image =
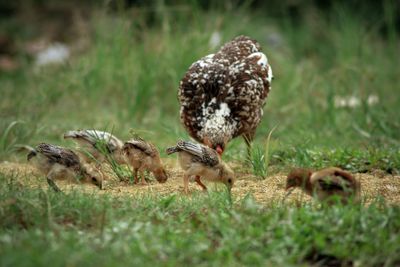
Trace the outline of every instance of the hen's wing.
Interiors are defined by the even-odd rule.
[[[180,114],[182,122],[192,137],[201,142],[200,138],[197,134],[204,126],[204,118],[220,107],[217,99],[220,99],[220,95],[224,95],[226,90],[225,85],[227,85],[229,61],[223,58],[214,58],[214,55],[208,55],[192,64],[181,81],[178,93],[178,98],[180,102],[181,106]]]
[[[71,150],[54,145],[45,143],[42,143],[37,146],[36,151],[44,156],[52,163],[57,163],[67,167],[77,166],[80,165],[79,157]]]
[[[226,85],[229,86],[227,94],[223,96],[223,101],[228,103],[232,116],[239,124],[239,126],[233,137],[235,137],[256,128],[261,121],[263,114],[263,107],[265,104],[267,96],[270,90],[270,81],[272,74],[265,55],[262,53],[254,53],[249,56],[232,64],[229,69],[229,77],[230,83]]]
[[[176,146],[179,150],[184,151],[194,156],[194,160],[202,163],[208,166],[214,166],[218,164],[219,162],[219,158],[218,154],[215,150],[205,146],[191,142],[187,141],[179,141]]]

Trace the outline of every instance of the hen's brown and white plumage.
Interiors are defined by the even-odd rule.
[[[69,149],[54,145],[45,143],[41,143],[35,148],[31,150],[27,157],[28,161],[33,161],[34,165],[43,173],[45,173],[48,184],[57,192],[61,191],[55,183],[54,180],[60,177],[82,177],[84,181],[92,183],[102,188],[103,184],[103,177],[102,173],[86,164],[82,164],[78,155]]]
[[[141,138],[137,137],[125,142],[123,148],[123,152],[126,156],[127,161],[130,163],[133,168],[133,175],[137,184],[139,180],[139,172],[142,172],[142,183],[145,184],[144,176],[143,171],[151,171],[158,182],[163,183],[167,181],[168,177],[162,163],[158,149],[153,144],[146,141]]]
[[[206,56],[193,63],[181,81],[178,94],[181,107],[180,112],[181,121],[191,136],[198,141],[215,149],[221,154],[230,140],[239,136],[243,136],[249,146],[263,115],[263,108],[268,93],[271,89],[272,70],[265,55],[261,52],[261,48],[258,42],[245,36],[239,36],[224,45],[217,53]]]
[[[206,186],[201,182],[200,177],[210,181],[224,183],[230,191],[234,183],[234,173],[220,158],[217,152],[213,149],[206,146],[187,141],[179,141],[176,146],[168,148],[166,151],[167,154],[178,153],[179,155],[179,160],[181,167],[185,172],[183,177],[184,181],[184,191],[188,193],[188,182],[190,176],[195,176],[195,181],[205,190],[207,190]]]
[[[111,155],[115,161],[119,164],[126,164],[125,159],[122,152],[122,148],[124,143],[116,137],[110,133],[104,131],[94,130],[79,130],[75,131],[69,131],[64,134],[64,139],[72,139],[81,146],[80,149],[88,153],[93,157],[100,162],[106,161],[105,155]],[[85,157],[86,161],[90,161],[89,157]]]

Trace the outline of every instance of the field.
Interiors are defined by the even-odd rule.
[[[74,49],[68,61],[61,65],[36,66],[34,59],[24,54],[17,55],[20,68],[12,72],[0,72],[0,266],[100,266],[129,265],[186,266],[192,264],[203,266],[400,266],[400,121],[398,115],[400,100],[399,36],[395,17],[400,7],[391,1],[384,1],[377,16],[367,6],[356,9],[350,5],[333,5],[323,10],[311,4],[299,5],[296,17],[276,2],[272,7],[221,3],[204,7],[200,2],[192,1],[188,4],[164,5],[162,0],[148,5],[123,8],[92,7],[89,16],[77,16],[71,25],[81,25],[67,41]],[[165,155],[165,148],[189,137],[179,121],[178,84],[190,64],[201,57],[214,52],[225,42],[242,33],[259,41],[273,69],[275,79],[264,110],[264,118],[257,132],[251,162],[246,161],[246,147],[242,139],[237,138],[230,143],[223,157],[234,169],[237,177],[231,200],[221,186],[210,184],[210,193],[204,193],[192,183],[190,196],[182,194],[182,174],[175,157]],[[135,133],[152,142],[159,148],[170,175],[166,184],[159,184],[150,177],[150,186],[141,186],[120,180],[109,170],[109,182],[105,190],[64,181],[58,182],[66,194],[57,194],[49,190],[44,177],[26,162],[26,154],[17,150],[19,144],[35,145],[43,141],[73,148],[74,144],[61,138],[66,130],[91,128],[108,130],[125,141]],[[297,191],[284,201],[285,176],[294,167],[322,168],[335,165],[351,172],[362,182],[362,204],[326,207]],[[37,25],[28,23],[24,32],[12,31],[22,22],[1,20],[0,29],[13,33],[18,43],[26,43],[38,30]]]

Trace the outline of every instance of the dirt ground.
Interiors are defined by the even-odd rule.
[[[110,177],[104,190],[100,190],[93,185],[87,184],[77,184],[72,181],[61,180],[56,182],[63,192],[79,188],[89,192],[97,191],[101,194],[110,194],[120,196],[161,195],[162,196],[176,193],[183,194],[183,188],[182,173],[176,161],[172,160],[168,162],[168,170],[171,176],[166,183],[160,184],[155,181],[151,182],[147,185],[137,185],[126,182],[119,182],[114,178]],[[241,199],[250,192],[258,203],[263,204],[273,202],[282,201],[285,195],[284,184],[285,186],[285,173],[270,176],[263,180],[258,179],[254,176],[250,174],[236,172],[237,179],[232,190],[233,198],[236,201]],[[382,196],[389,203],[396,204],[400,204],[400,176],[394,176],[378,172],[370,174],[354,174],[361,182],[362,197],[367,203],[374,199],[378,196]],[[18,163],[4,162],[0,164],[0,173],[11,175],[24,186],[35,188],[40,187],[44,189],[48,189],[47,183],[43,176],[32,165]],[[308,201],[311,199],[298,189],[296,189],[289,198],[293,201]],[[202,190],[195,182],[190,183],[191,192]],[[222,188],[220,185],[208,184],[209,190],[217,190]]]

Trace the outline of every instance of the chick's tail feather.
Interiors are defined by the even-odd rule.
[[[27,156],[27,157],[28,162],[31,158],[37,155],[37,151],[32,147],[27,145],[15,145],[16,150],[19,152],[27,151],[29,152]]]
[[[77,132],[75,131],[69,131],[65,133],[64,134],[64,139],[71,138],[76,138],[77,136]]]
[[[169,155],[180,151],[179,150],[175,145],[174,147],[170,147],[166,149],[166,154]]]

